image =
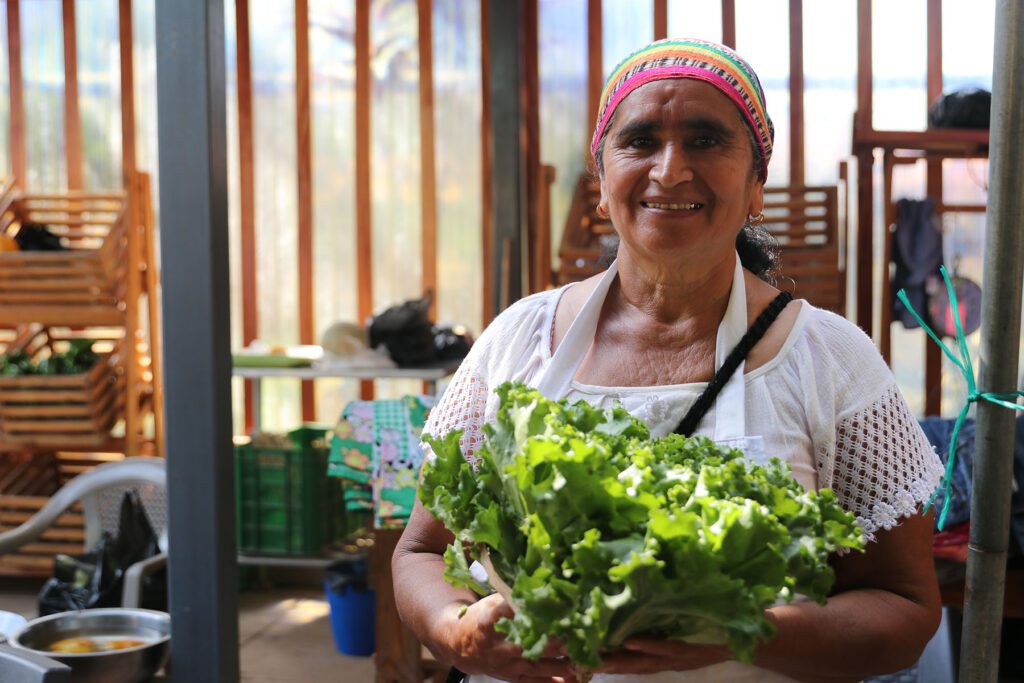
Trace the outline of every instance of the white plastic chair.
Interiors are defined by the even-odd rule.
[[[7,683],[69,683],[71,679],[71,669],[66,665],[43,655],[24,649],[17,649],[4,645],[0,645],[0,681]]]
[[[81,503],[85,521],[85,547],[92,548],[100,539],[104,531],[114,534],[118,528],[120,505],[124,492],[133,488],[138,491],[148,517],[159,538],[160,553],[133,565],[125,572],[122,605],[128,607],[140,607],[142,581],[145,576],[165,566],[167,558],[166,466],[163,458],[147,457],[130,457],[120,461],[102,464],[72,479],[53,495],[43,508],[24,523],[14,529],[0,533],[0,556],[38,539],[66,510],[76,503]]]

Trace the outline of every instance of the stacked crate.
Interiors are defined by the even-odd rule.
[[[86,372],[76,375],[24,375],[0,377],[0,530],[12,529],[38,510],[67,478],[102,462],[131,455],[160,454],[163,439],[162,394],[158,352],[159,335],[149,179],[139,172],[124,193],[22,193],[9,180],[0,184],[0,234],[13,238],[24,225],[41,225],[60,240],[62,251],[0,251],[0,353],[23,352],[37,362],[63,350],[74,339],[91,339],[99,358]],[[53,553],[82,551],[82,515],[72,511],[38,542],[0,559],[0,575],[50,574]]]

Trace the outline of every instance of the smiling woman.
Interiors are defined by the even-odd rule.
[[[620,238],[616,260],[607,271],[583,282],[527,297],[502,313],[482,335],[430,417],[425,431],[437,439],[460,429],[460,451],[474,461],[500,406],[493,390],[507,380],[523,382],[550,399],[584,400],[603,409],[619,405],[646,424],[651,436],[702,434],[760,464],[778,457],[804,489],[833,489],[837,501],[856,518],[868,542],[865,553],[831,557],[836,580],[826,606],[799,600],[764,611],[778,634],[757,647],[753,664],[739,663],[726,648],[667,639],[657,629],[604,653],[595,680],[730,681],[854,680],[906,667],[914,662],[938,624],[938,594],[930,555],[931,519],[920,510],[940,479],[942,468],[870,339],[844,319],[780,292],[768,281],[774,261],[770,243],[758,227],[774,132],[758,78],[748,64],[728,47],[698,40],[667,40],[644,47],[622,61],[606,82],[591,147],[601,186],[600,211],[608,216]],[[571,680],[578,672],[555,641],[529,658],[504,638],[513,611],[499,594],[483,597],[445,583],[445,551],[454,536],[418,504],[393,559],[396,599],[403,618],[438,659],[471,674],[470,680]],[[630,600],[629,591],[613,579],[603,588],[611,600]],[[528,551],[510,591],[523,592]],[[581,493],[567,486],[556,491],[570,507]],[[674,559],[655,550],[654,561],[672,567]]]

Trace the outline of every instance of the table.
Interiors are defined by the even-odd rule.
[[[252,380],[253,404],[257,406],[253,416],[253,431],[260,431],[260,401],[262,380],[270,378],[280,378],[310,380],[330,378],[337,379],[371,380],[376,379],[402,379],[421,380],[426,384],[425,391],[430,394],[435,394],[438,381],[454,373],[462,360],[455,360],[432,366],[420,368],[364,368],[338,369],[319,369],[311,367],[278,368],[239,366],[233,368],[233,376]]]

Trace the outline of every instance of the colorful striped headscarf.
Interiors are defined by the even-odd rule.
[[[611,73],[604,86],[598,110],[599,114],[590,149],[596,160],[599,142],[617,107],[627,95],[640,86],[658,80],[677,78],[692,78],[710,83],[731,99],[737,106],[759,145],[764,159],[761,180],[765,181],[772,150],[774,128],[766,110],[764,94],[756,74],[747,62],[729,47],[712,42],[694,39],[665,39],[653,43],[627,56]]]

